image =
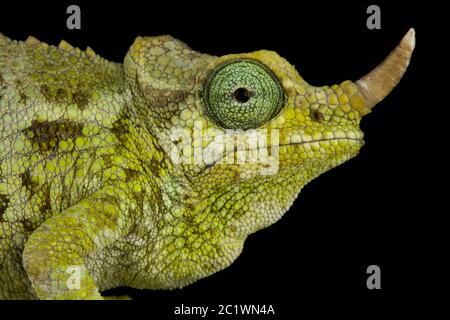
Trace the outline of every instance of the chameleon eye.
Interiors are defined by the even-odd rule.
[[[235,129],[247,129],[259,127],[274,118],[279,112],[283,106],[284,102],[284,93],[282,85],[273,72],[267,67],[258,61],[251,59],[235,59],[223,63],[210,72],[206,80],[203,95],[206,114],[218,125],[224,128]]]

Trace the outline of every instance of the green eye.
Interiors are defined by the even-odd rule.
[[[220,65],[210,73],[206,80],[204,92],[204,98],[205,110],[207,114],[215,123],[224,128],[235,129],[244,129],[257,128],[271,120],[281,109],[284,103],[284,92],[280,82],[270,69],[261,63],[255,60],[249,59],[236,59],[224,63]]]

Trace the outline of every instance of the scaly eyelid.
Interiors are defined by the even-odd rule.
[[[282,85],[277,76],[264,64],[254,59],[239,59],[231,59],[217,65],[207,76],[203,90],[203,99],[205,114],[214,122],[221,127],[229,129],[255,129],[270,121],[275,116],[280,112],[285,102],[285,93]],[[242,93],[235,93],[241,88],[249,87],[254,89],[250,90],[251,94],[246,91]],[[255,97],[251,103],[247,103],[250,97]],[[240,100],[237,95],[242,96]]]

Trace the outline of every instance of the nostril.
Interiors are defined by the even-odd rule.
[[[322,122],[324,120],[324,116],[323,115],[320,111],[316,110],[312,112],[311,116],[312,120],[318,122]]]

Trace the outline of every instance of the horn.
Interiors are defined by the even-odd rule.
[[[412,27],[406,34],[398,45],[388,56],[385,60],[369,73],[356,82],[360,93],[364,101],[364,104],[367,109],[372,109],[375,105],[386,97],[398,83],[408,67],[415,44],[415,31]]]

